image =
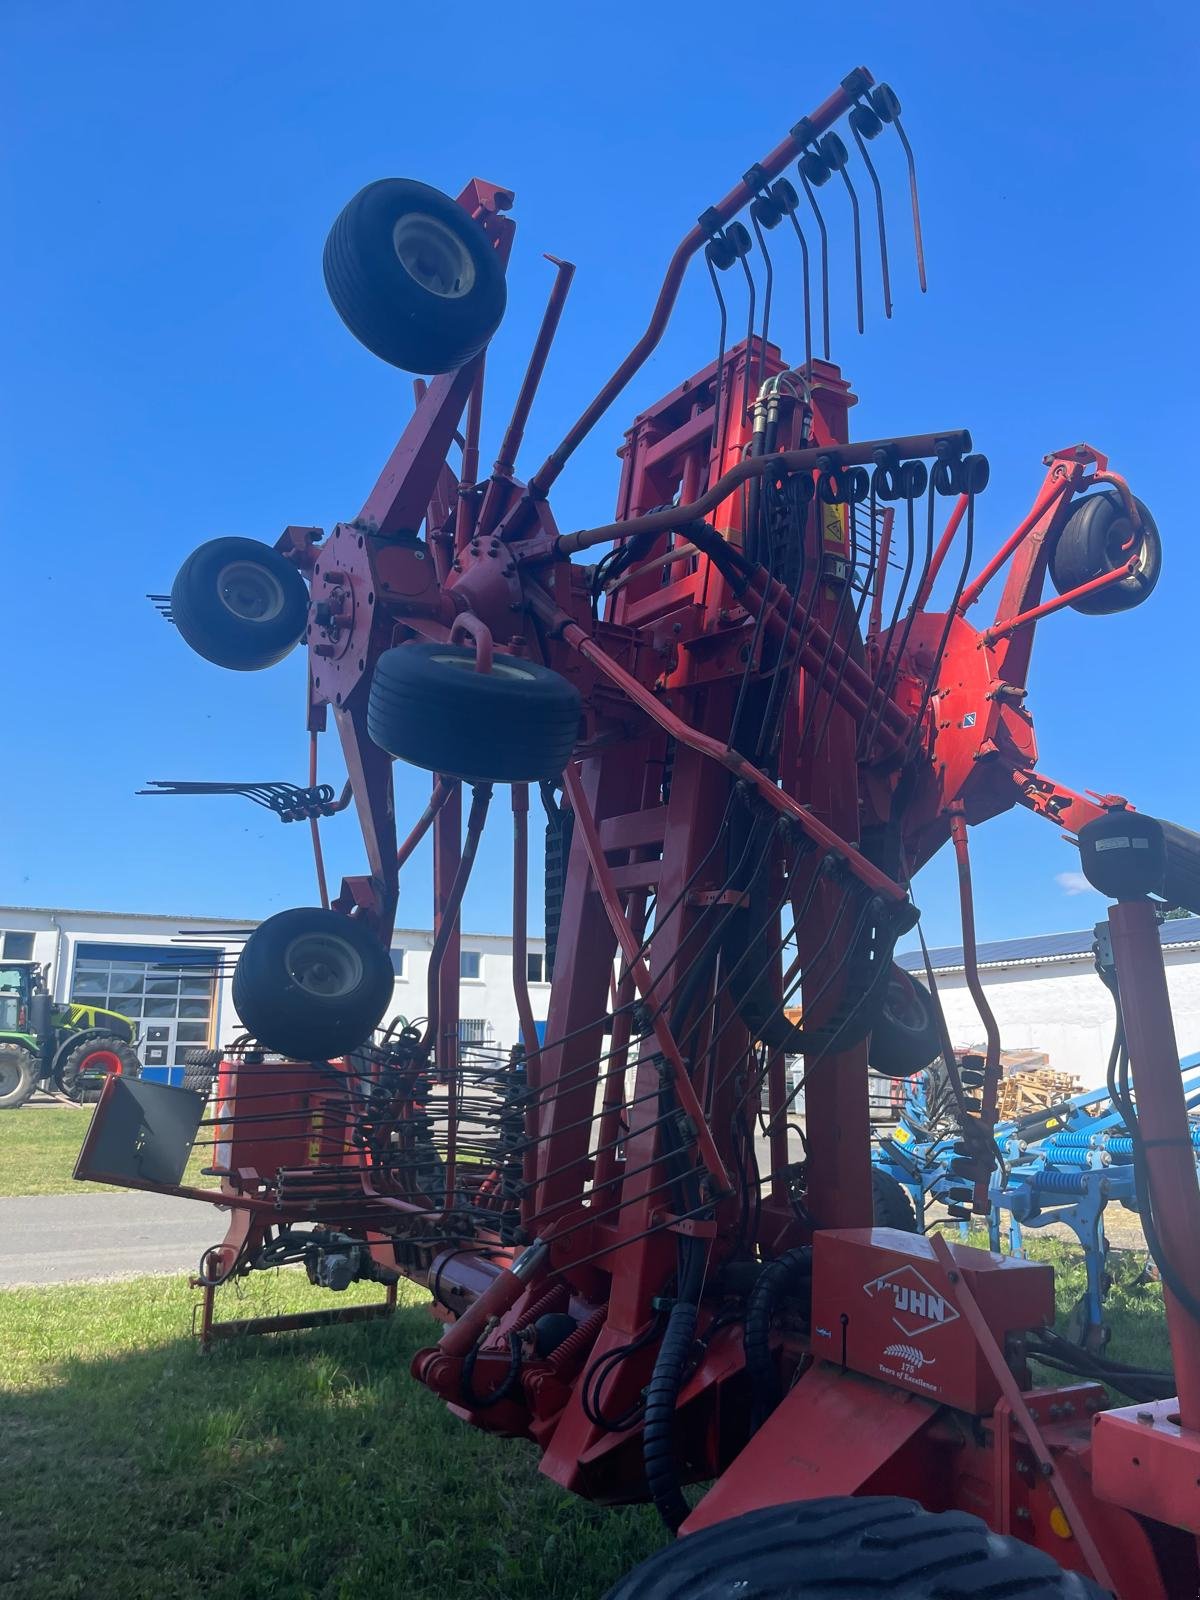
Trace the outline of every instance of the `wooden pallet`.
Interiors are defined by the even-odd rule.
[[[1011,1073],[1002,1078],[998,1089],[997,1112],[1000,1121],[1012,1121],[1054,1105],[1080,1092],[1082,1088],[1081,1080],[1075,1075],[1043,1067]]]

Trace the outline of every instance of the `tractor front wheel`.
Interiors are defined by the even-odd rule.
[[[245,1028],[265,1047],[295,1060],[327,1060],[350,1053],[364,1043],[381,1021],[393,997],[395,976],[389,952],[364,923],[332,910],[298,908],[276,914],[261,924],[249,937],[238,960],[232,982],[233,1004]]]
[[[912,1500],[895,1497],[832,1497],[757,1510],[687,1536],[651,1556],[608,1593],[607,1600],[837,1600],[878,1595],[889,1600],[964,1600],[974,1596],[1005,1600],[1102,1600],[1108,1594],[1087,1578],[1063,1570],[1046,1554],[1011,1537],[994,1535],[981,1519],[962,1512],[928,1513]]]
[[[38,1060],[30,1050],[20,1044],[0,1044],[0,1110],[16,1109],[28,1101],[37,1088],[39,1071]]]
[[[114,1035],[99,1035],[84,1039],[66,1056],[58,1073],[59,1087],[66,1096],[81,1103],[88,1103],[98,1098],[105,1077],[112,1074],[133,1078],[140,1077],[141,1064],[132,1045]]]
[[[299,571],[280,552],[260,542],[238,537],[223,537],[202,544],[188,557],[176,576],[171,593],[171,617],[183,638],[198,654],[217,665],[237,671],[261,670],[282,660],[305,634],[309,603],[308,587]]]

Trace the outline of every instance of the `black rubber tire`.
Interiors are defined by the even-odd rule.
[[[121,1064],[121,1075],[133,1079],[140,1078],[142,1066],[134,1048],[129,1042],[114,1035],[94,1035],[85,1039],[66,1055],[58,1072],[58,1082],[62,1093],[81,1103],[89,1103],[98,1099],[104,1076],[111,1068],[106,1066],[88,1070],[87,1061],[100,1052],[117,1057]]]
[[[606,1600],[869,1600],[972,1600],[1108,1600],[1108,1594],[1087,1578],[1064,1571],[1046,1554],[1011,1537],[994,1535],[980,1518],[961,1512],[929,1513],[912,1500],[895,1497],[836,1497],[793,1503],[752,1512],[688,1535],[650,1557],[607,1593]]]
[[[871,1171],[873,1219],[876,1226],[891,1228],[914,1234],[918,1232],[915,1208],[908,1192],[895,1178],[878,1167],[873,1166]]]
[[[221,1058],[221,1053],[218,1049],[198,1048],[185,1052],[182,1087],[190,1091],[202,1093],[207,1097],[211,1092],[217,1073]]]
[[[39,1080],[39,1059],[29,1050],[20,1044],[0,1044],[0,1110],[17,1109],[28,1101],[37,1089]]]
[[[1117,489],[1104,489],[1081,500],[1075,506],[1056,541],[1050,558],[1050,576],[1056,589],[1061,595],[1124,564],[1132,553],[1133,528]],[[1154,519],[1142,501],[1133,497],[1144,524],[1139,568],[1124,579],[1069,603],[1082,614],[1102,615],[1131,610],[1149,597],[1159,579],[1162,557],[1161,542]]]
[[[389,953],[363,922],[322,908],[296,908],[273,915],[251,933],[237,962],[232,983],[233,1004],[244,1026],[261,1045],[295,1060],[328,1060],[354,1051],[370,1037],[393,999],[395,977]]]
[[[496,655],[490,674],[474,671],[475,653],[467,647],[424,642],[404,644],[384,652],[376,665],[368,703],[368,731],[375,742],[392,755],[437,774],[477,782],[534,782],[558,778],[569,761],[578,737],[582,701],[576,689],[563,676],[543,666],[509,655]]]
[[[238,671],[260,670],[281,661],[305,635],[309,603],[308,587],[299,571],[278,551],[258,541],[234,536],[211,540],[194,550],[179,570],[171,590],[171,616],[182,637],[199,655],[219,666]]]
[[[942,1047],[932,997],[924,984],[901,968],[894,966],[880,1014],[872,1033],[868,1062],[872,1070],[889,1077],[905,1078],[923,1070],[940,1056]]]
[[[1166,868],[1163,895],[1170,907],[1182,907],[1200,916],[1200,834],[1175,824],[1160,820],[1166,853]]]
[[[415,180],[391,178],[368,184],[344,208],[332,226],[324,246],[323,267],[326,287],[336,312],[356,339],[379,358],[405,371],[437,374],[458,368],[485,348],[504,316],[507,288],[501,261],[481,225],[448,195]]]

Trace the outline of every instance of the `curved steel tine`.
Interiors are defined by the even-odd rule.
[[[823,354],[826,361],[830,360],[830,311],[829,288],[828,247],[827,228],[812,187],[803,170],[798,168],[798,174],[817,221],[820,235],[821,247],[821,271],[823,314]]]
[[[919,280],[921,292],[927,292],[927,283],[915,164],[915,160],[910,144],[897,114],[892,120],[899,136],[907,159]]]
[[[922,230],[920,216],[915,161],[911,146],[900,119],[901,103],[889,84],[879,83],[867,94],[867,102],[875,114],[882,122],[894,125],[901,142],[907,161],[920,290],[926,293],[927,285]]]
[[[750,351],[753,338],[756,315],[756,287],[753,275],[747,260],[748,252],[738,251],[738,258],[745,274],[748,286],[747,344],[743,380],[743,407],[744,413],[748,412],[751,404],[750,391]]]
[[[762,330],[756,382],[756,394],[761,388],[764,378],[766,353],[773,288],[773,263],[766,244],[762,226],[752,206],[750,213],[752,226],[765,264],[765,277]]]
[[[838,172],[845,184],[851,205],[852,216],[856,293],[857,324],[860,335],[864,332],[864,311],[862,278],[861,219],[858,198],[848,172],[848,150],[836,133],[830,132],[820,142],[817,149],[827,168]]]
[[[718,274],[710,250],[706,248],[705,258],[713,288],[719,307],[719,334],[714,385],[714,420],[710,460],[717,459],[719,472],[722,443],[721,429],[725,382],[725,355],[728,319],[727,306],[719,284]]]
[[[851,201],[855,270],[857,318],[858,331],[861,335],[864,331],[864,310],[862,268],[860,208],[857,195],[844,165],[839,170]]]
[[[812,351],[812,341],[809,251],[807,241],[793,210],[787,213],[798,238],[802,254],[802,284],[804,319],[805,356],[806,368],[811,377]]]
[[[850,124],[852,133],[870,177],[875,195],[877,225],[880,249],[883,292],[885,315],[889,320],[892,316],[893,306],[891,294],[886,234],[885,212],[882,188],[879,177],[867,150],[865,141],[852,117]]]

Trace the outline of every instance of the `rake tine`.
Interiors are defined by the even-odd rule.
[[[714,391],[714,420],[712,453],[718,460],[722,445],[721,427],[725,384],[725,357],[728,317],[726,302],[720,288],[716,260],[716,241],[710,241],[705,250],[705,258],[719,309],[719,332]]]
[[[820,237],[823,339],[823,354],[825,361],[829,361],[831,352],[828,242],[827,228],[808,177],[801,166],[797,169],[807,197],[816,218]]]
[[[773,265],[765,240],[756,202],[751,208],[751,221],[757,241],[765,263],[765,280],[762,331],[756,380],[756,393],[761,389],[765,370],[766,348],[769,330],[769,323],[773,289]]]
[[[870,105],[882,122],[894,124],[907,160],[920,291],[927,292],[927,284],[922,230],[921,226],[915,160],[911,146],[900,121],[901,104],[894,91],[886,84],[879,84],[869,94]]]
[[[855,272],[857,325],[860,336],[864,331],[864,314],[860,209],[857,195],[848,173],[848,151],[844,143],[836,133],[830,133],[820,142],[820,152],[829,168],[838,172],[846,187],[851,205]]]
[[[770,195],[781,215],[788,217],[796,234],[802,254],[802,284],[805,338],[805,369],[811,374],[812,344],[810,282],[810,265],[808,243],[795,214],[799,203],[799,197],[793,185],[786,179],[781,179],[770,189]]]
[[[882,130],[882,121],[868,106],[859,105],[852,109],[849,116],[849,125],[871,180],[875,196],[877,226],[880,250],[885,316],[890,320],[893,311],[887,245],[884,201],[881,183],[866,146],[866,141],[875,138]]]

